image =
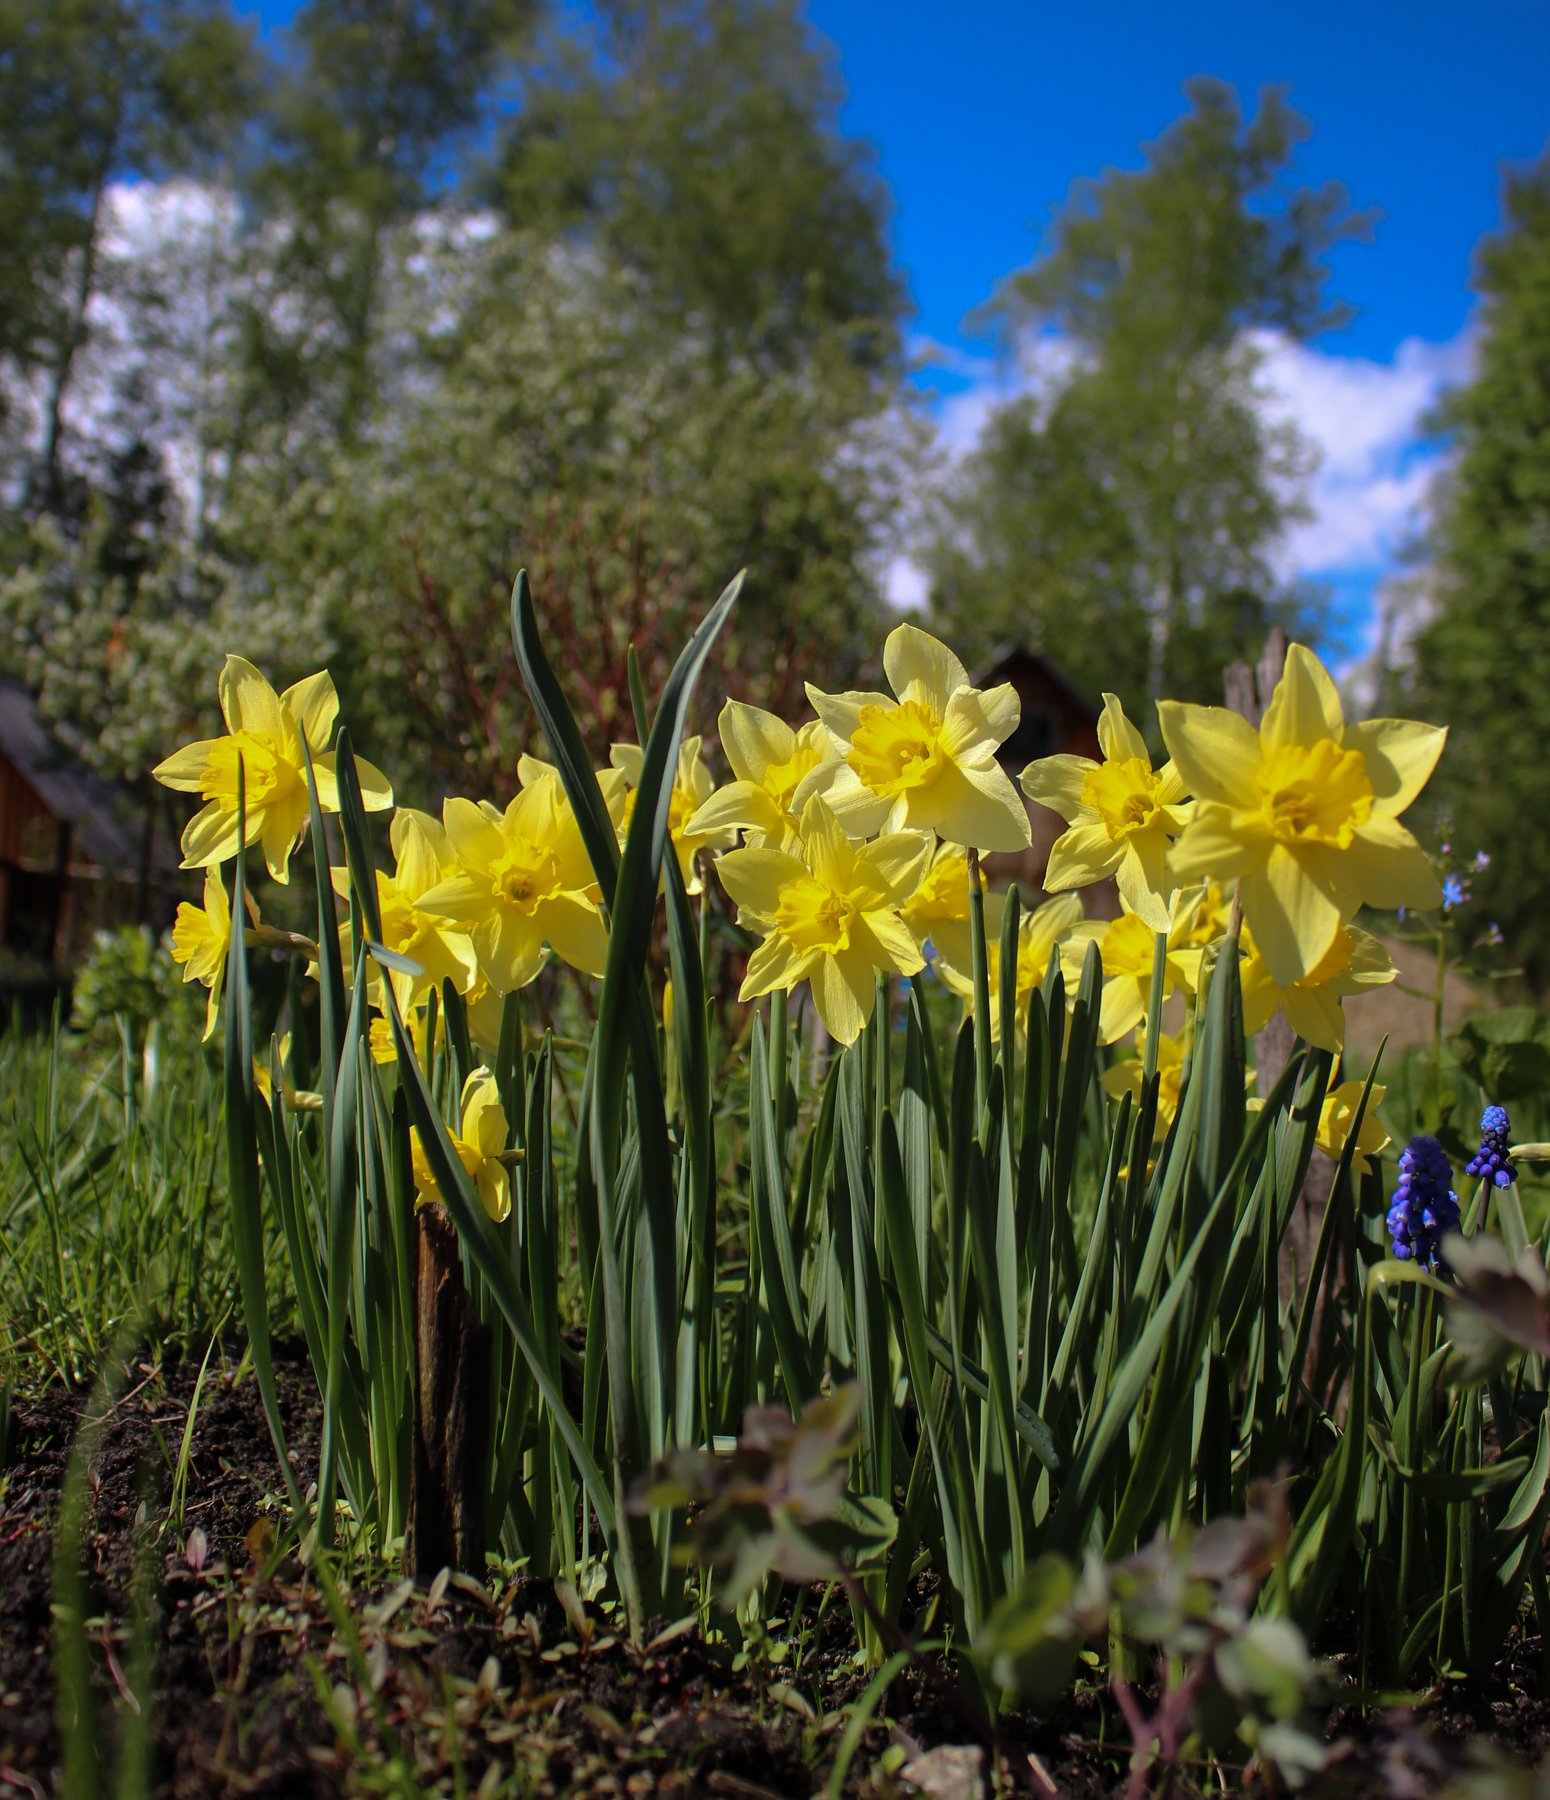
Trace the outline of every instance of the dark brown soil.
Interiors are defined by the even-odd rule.
[[[133,1571],[151,1566],[157,1587],[153,1791],[166,1796],[383,1794],[710,1795],[746,1800],[822,1793],[854,1699],[864,1687],[843,1607],[807,1636],[800,1666],[760,1659],[739,1667],[727,1646],[677,1631],[632,1649],[597,1609],[566,1613],[553,1584],[516,1573],[485,1587],[459,1579],[416,1590],[385,1568],[343,1597],[337,1615],[316,1574],[277,1550],[280,1479],[255,1387],[232,1349],[209,1369],[195,1423],[186,1507],[181,1524],[167,1524],[168,1498],[198,1366],[136,1364],[104,1427],[90,1482],[88,1635],[96,1648],[95,1722],[85,1721],[107,1769],[128,1707]],[[87,1398],[56,1388],[14,1403],[0,1491],[0,1800],[62,1792],[52,1665],[53,1531],[66,1462]],[[1501,1668],[1490,1690],[1438,1697],[1427,1709],[1372,1719],[1335,1711],[1330,1734],[1342,1740],[1320,1794],[1410,1796],[1436,1792],[1487,1741],[1532,1762],[1550,1745],[1550,1708],[1540,1699],[1539,1643],[1527,1640]],[[945,1668],[908,1670],[894,1682],[849,1769],[845,1793],[878,1797],[923,1791],[896,1773],[912,1756],[969,1739]],[[1125,1788],[1124,1736],[1096,1693],[1074,1695],[1049,1718],[1009,1720],[1004,1749],[1025,1770],[1030,1752],[1068,1800],[1098,1800]],[[315,1384],[301,1351],[278,1353],[283,1413],[302,1483],[312,1479],[318,1421]],[[1170,1794],[1266,1790],[1240,1769],[1180,1771]]]

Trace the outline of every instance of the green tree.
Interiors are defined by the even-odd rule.
[[[1450,724],[1450,741],[1431,790],[1433,803],[1451,815],[1451,840],[1461,858],[1485,851],[1489,864],[1472,874],[1473,903],[1462,916],[1484,928],[1494,921],[1506,938],[1506,955],[1540,991],[1550,988],[1550,941],[1544,929],[1544,897],[1550,889],[1550,839],[1541,825],[1550,809],[1550,779],[1542,747],[1550,735],[1550,463],[1550,157],[1526,172],[1509,173],[1504,185],[1505,228],[1482,242],[1474,276],[1480,299],[1475,373],[1441,406],[1437,424],[1451,435],[1455,453],[1436,505],[1428,586],[1434,612],[1416,639],[1412,702],[1428,716]]]
[[[382,397],[381,426],[338,448],[327,466],[301,481],[283,461],[270,465],[266,487],[249,480],[227,540],[257,590],[317,595],[338,650],[335,666],[347,715],[407,800],[433,805],[445,791],[510,791],[520,750],[540,748],[510,651],[509,600],[516,569],[529,567],[554,661],[598,741],[633,739],[625,650],[635,643],[649,689],[659,685],[692,623],[740,565],[752,575],[743,608],[717,647],[720,689],[795,713],[806,676],[843,686],[875,648],[879,549],[898,502],[905,465],[892,435],[875,444],[855,421],[875,383],[831,343],[788,376],[728,370],[697,341],[665,332],[642,299],[642,277],[535,239],[505,234],[393,269],[389,334],[420,346],[404,382]]]
[[[296,16],[270,111],[268,149],[251,175],[250,198],[267,236],[247,322],[248,389],[241,436],[275,420],[290,422],[300,414],[311,444],[359,429],[367,415],[378,370],[383,278],[395,235],[427,228],[431,211],[457,207],[465,150],[489,119],[491,107],[536,16],[538,0],[310,0]]]
[[[0,279],[0,356],[42,380],[42,429],[29,480],[33,510],[59,511],[66,500],[66,401],[90,332],[92,305],[102,286],[104,233],[111,186],[128,177],[162,177],[205,167],[230,149],[253,103],[256,70],[251,29],[200,0],[0,0],[0,235],[7,246]]]
[[[981,441],[947,481],[927,552],[934,612],[969,649],[982,653],[1010,639],[1048,650],[1088,690],[1115,689],[1137,707],[1165,692],[1188,698],[1219,699],[1221,665],[1257,648],[1272,621],[1305,629],[1311,597],[1278,579],[1271,559],[1278,536],[1299,513],[1298,489],[1309,468],[1308,448],[1291,428],[1268,421],[1257,386],[1263,332],[1302,340],[1341,318],[1324,298],[1327,248],[1363,227],[1338,186],[1296,187],[1291,178],[1293,152],[1308,126],[1277,91],[1267,89],[1249,120],[1230,87],[1200,79],[1188,85],[1192,109],[1147,149],[1145,167],[1078,184],[1056,217],[1045,256],[1003,283],[985,311],[1023,358],[1058,362],[1054,374],[993,414]]]
[[[645,276],[644,297],[679,328],[703,334],[719,354],[775,369],[794,369],[819,339],[839,333],[855,361],[876,367],[897,357],[903,288],[889,260],[885,195],[866,146],[841,134],[838,119],[842,91],[830,57],[802,16],[799,0],[604,0],[593,34],[564,36],[526,73],[522,105],[502,140],[489,191],[521,229],[555,229],[605,247],[611,259]]]

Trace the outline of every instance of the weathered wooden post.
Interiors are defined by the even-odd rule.
[[[486,1545],[485,1499],[490,1455],[488,1406],[491,1371],[490,1328],[478,1319],[464,1279],[456,1230],[444,1204],[433,1202],[416,1207],[415,1350],[414,1419],[405,1564],[416,1580],[429,1581],[445,1566],[483,1577]]]

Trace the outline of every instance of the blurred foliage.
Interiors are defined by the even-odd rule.
[[[173,1042],[190,1051],[199,1042],[204,1022],[203,992],[186,986],[165,945],[143,924],[96,932],[90,951],[74,974],[70,1030],[86,1035],[111,1036],[122,1019],[136,1048],[143,1048],[150,1027],[158,1025],[163,1050]]]
[[[888,258],[885,194],[863,147],[842,136],[832,58],[789,0],[609,5],[584,25],[530,1],[308,0],[270,58],[222,8],[0,0],[0,91],[50,67],[48,95],[0,120],[0,168],[37,165],[32,185],[0,182],[0,213],[26,267],[0,281],[0,509],[0,669],[25,681],[64,747],[153,806],[143,773],[168,742],[214,730],[209,674],[235,641],[283,682],[331,661],[358,733],[412,801],[511,780],[533,728],[503,645],[512,579],[522,565],[564,631],[555,647],[566,679],[608,736],[631,737],[624,647],[638,642],[648,682],[730,568],[750,567],[749,601],[719,655],[725,688],[795,711],[809,666],[846,681],[859,674],[921,429],[899,383],[902,288]],[[102,155],[54,171],[76,99],[108,109]],[[118,88],[87,94],[110,24],[128,48]],[[126,194],[126,172],[158,177]]]
[[[843,91],[829,55],[819,50],[795,0],[750,5],[744,0],[604,0],[591,31],[552,38],[525,83],[523,105],[502,143],[489,188],[512,223],[528,228],[551,222],[567,237],[598,245],[643,279],[641,294],[675,332],[704,340],[720,362],[745,361],[765,371],[793,372],[837,331],[851,360],[883,368],[898,354],[903,288],[890,262],[886,236],[887,199],[866,146],[841,134],[838,117]]]
[[[1550,362],[1550,158],[1506,178],[1504,229],[1482,245],[1475,270],[1480,307],[1474,378],[1445,399],[1436,422],[1452,439],[1457,451],[1440,493],[1429,578],[1433,612],[1417,639],[1411,700],[1450,725],[1450,744],[1431,787],[1434,804],[1452,815],[1454,836],[1465,857],[1484,851],[1487,860],[1473,873],[1473,927],[1482,935],[1499,928],[1509,956],[1537,991],[1550,985],[1550,943],[1542,927],[1544,894],[1550,882],[1550,841],[1530,823],[1544,814],[1550,795],[1542,757],[1528,750],[1550,727],[1544,672],[1550,661]]]

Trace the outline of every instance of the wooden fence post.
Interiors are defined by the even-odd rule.
[[[429,1582],[445,1566],[483,1578],[486,1543],[485,1501],[490,1455],[489,1393],[491,1372],[491,1332],[477,1317],[464,1279],[456,1230],[445,1205],[435,1202],[416,1207],[415,1345],[416,1361],[408,1528],[405,1547],[405,1564],[417,1580]]]

